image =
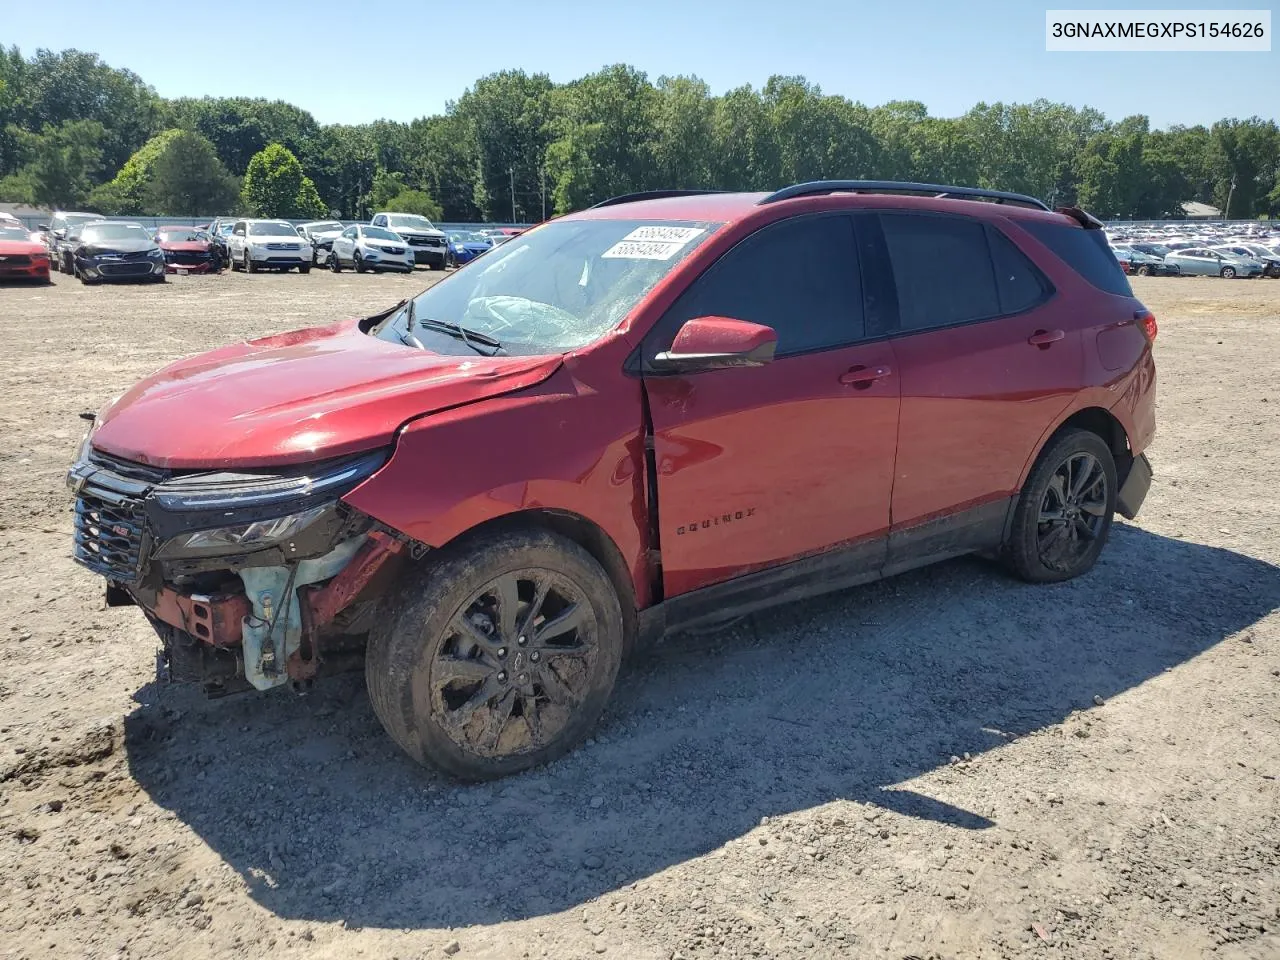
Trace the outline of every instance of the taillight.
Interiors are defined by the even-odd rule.
[[[1151,311],[1147,310],[1143,310],[1135,312],[1135,318],[1141,327],[1144,334],[1149,342],[1154,342],[1158,333],[1158,327],[1156,319]]]

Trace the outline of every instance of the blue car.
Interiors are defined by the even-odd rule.
[[[477,232],[465,231],[448,231],[450,256],[456,265],[461,265],[467,263],[491,249],[492,243],[488,238]]]

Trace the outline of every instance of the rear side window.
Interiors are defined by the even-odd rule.
[[[1131,287],[1107,241],[1102,230],[1088,230],[1072,224],[1037,221],[1021,221],[1020,225],[1044,244],[1077,273],[1093,286],[1108,293],[1126,296],[1133,296]]]
[[[883,214],[881,220],[898,295],[900,329],[904,332],[918,331],[997,316],[1002,310],[984,226],[980,222],[954,217],[907,214]]]
[[[861,287],[851,219],[845,215],[796,218],[766,226],[731,249],[688,289],[664,317],[659,330],[666,347],[682,323],[698,316],[724,316],[773,327],[778,337],[776,355],[782,356],[838,346],[862,339],[864,334]]]
[[[1049,284],[1040,272],[1020,250],[999,230],[988,227],[988,238],[995,273],[1002,313],[1008,315],[1025,311],[1045,300],[1051,291]]]

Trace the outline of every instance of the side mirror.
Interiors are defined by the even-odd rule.
[[[776,333],[771,327],[726,317],[709,316],[691,319],[680,328],[669,351],[657,354],[652,364],[661,372],[685,373],[736,367],[761,366],[773,360],[777,339]]]
[[[49,232],[49,223],[42,223],[37,225],[36,229],[40,232]]]

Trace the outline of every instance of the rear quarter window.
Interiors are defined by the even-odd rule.
[[[1133,296],[1129,282],[1109,246],[1102,230],[1089,230],[1073,224],[1038,221],[1020,221],[1020,225],[1051,250],[1054,254],[1094,287],[1108,293],[1125,296]]]

